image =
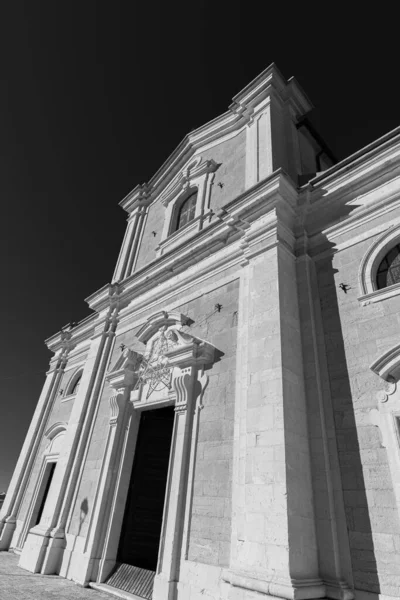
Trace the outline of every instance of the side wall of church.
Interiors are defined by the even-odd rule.
[[[371,371],[370,366],[381,354],[398,342],[400,334],[400,300],[398,296],[364,306],[356,299],[360,292],[358,288],[358,272],[362,258],[376,236],[357,242],[356,238],[384,220],[389,228],[388,216],[384,216],[370,224],[360,226],[335,242],[334,254],[316,262],[325,343],[336,431],[338,451],[355,588],[390,595],[396,595],[400,585],[400,568],[396,555],[400,549],[400,524],[388,462],[388,450],[383,446],[379,428],[373,425],[370,418],[370,410],[378,408],[376,394],[383,382]],[[342,282],[351,287],[345,294],[339,287]]]

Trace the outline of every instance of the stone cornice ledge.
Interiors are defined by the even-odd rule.
[[[274,95],[290,105],[295,113],[295,117],[299,118],[308,112],[313,106],[299,84],[293,77],[287,81],[273,62],[242,90],[234,96],[227,112],[217,117],[186,135],[170,156],[160,168],[147,183],[137,187],[124,198],[120,203],[123,209],[131,212],[138,198],[156,197],[171,181],[185,163],[198,150],[209,143],[218,139],[234,131],[238,131],[248,123],[260,103],[269,96]]]
[[[178,345],[172,349],[165,353],[165,355],[170,365],[177,366],[182,369],[192,366],[203,367],[206,365],[212,364],[214,359],[214,347],[209,343],[193,338],[188,344]]]
[[[268,581],[251,577],[246,574],[225,570],[222,574],[222,579],[226,582],[235,587],[246,589],[269,596],[281,598],[288,600],[303,600],[324,598],[326,590],[324,583],[321,579],[307,579],[299,580],[297,579]]]
[[[246,229],[246,235],[251,224],[262,216],[273,212],[276,207],[279,215],[290,223],[295,217],[295,211],[296,191],[287,176],[282,170],[278,170],[269,177],[241,195],[224,207],[224,212],[228,217],[223,217],[195,235],[184,246],[180,246],[163,255],[123,281],[123,285],[118,296],[119,306],[126,306],[130,301],[185,270],[191,265],[195,264],[221,249],[225,247],[228,239],[232,234],[232,229],[237,230],[243,236]],[[108,284],[86,299],[90,307],[98,311],[106,306],[108,300],[109,290],[111,286]],[[244,251],[232,242],[232,252],[238,252],[238,263]],[[244,219],[246,223],[243,232],[234,225]],[[270,223],[269,227],[275,226],[277,217],[275,210],[274,221]],[[221,256],[221,260],[226,260],[225,255]],[[260,234],[265,234],[264,226]],[[229,219],[233,216],[233,224]]]
[[[400,283],[396,283],[386,288],[379,289],[369,293],[362,295],[358,297],[358,301],[364,306],[368,305],[368,304],[381,301],[391,297],[396,296],[400,294]]]

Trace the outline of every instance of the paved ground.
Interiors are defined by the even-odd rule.
[[[101,592],[90,588],[83,588],[66,579],[56,576],[45,576],[31,573],[17,566],[19,557],[11,553],[5,552],[0,552],[0,600],[108,600],[112,600],[113,596]]]

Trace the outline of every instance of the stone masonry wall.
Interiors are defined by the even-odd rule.
[[[210,208],[216,213],[223,206],[241,194],[245,189],[245,163],[246,141],[246,133],[243,131],[235,137],[209,149],[200,154],[205,160],[212,159],[220,165],[216,172],[211,190]],[[223,187],[219,187],[218,183],[222,183]]]
[[[71,521],[69,528],[69,533],[84,537],[87,533],[90,520],[90,515],[93,508],[93,504],[100,475],[107,437],[107,433],[109,429],[110,411],[109,398],[116,393],[106,381],[104,383],[99,402],[89,447],[85,460],[81,478],[79,482],[79,488],[74,505]],[[132,330],[116,337],[114,346],[109,363],[108,370],[112,367],[120,356],[122,350],[120,346],[122,344],[136,350],[140,343],[135,337],[136,330]],[[87,513],[84,519],[82,519],[81,505],[85,505],[85,509]]]
[[[231,502],[231,473],[233,453],[233,419],[238,289],[239,282],[237,280],[206,294],[199,293],[199,297],[175,309],[195,322],[184,330],[215,345],[220,352],[219,359],[209,372],[209,382],[203,398],[204,407],[200,413],[189,549],[189,559],[216,565],[227,565],[229,557]],[[69,533],[86,536],[101,467],[109,424],[109,399],[112,389],[105,383],[100,401],[92,436],[74,507]],[[132,349],[143,351],[142,346],[135,336],[136,330],[132,329],[116,337],[109,369],[121,354],[120,343]],[[86,498],[88,513],[82,523],[80,519],[80,506]],[[218,302],[222,305],[220,313],[215,307]]]
[[[213,344],[221,354],[220,359],[208,372],[209,382],[203,397],[203,408],[200,412],[198,438],[195,467],[188,554],[189,560],[221,566],[229,566],[229,560],[231,523],[231,504],[234,410],[238,297],[239,279],[231,283],[180,307],[181,312],[195,321],[188,330],[192,334]],[[217,303],[222,305],[220,313],[214,308]]]
[[[144,231],[138,252],[138,256],[135,269],[137,271],[151,262],[156,259],[156,249],[160,242],[163,228],[165,211],[165,207],[159,201],[149,205],[148,214],[144,226]],[[153,230],[157,235],[153,235]]]
[[[245,131],[240,134],[201,153],[202,157],[206,160],[213,159],[220,165],[215,174],[214,182],[211,191],[210,207],[215,213],[225,204],[232,200],[245,190],[245,161],[246,139]],[[156,201],[149,207],[147,219],[145,223],[142,239],[138,253],[138,257],[135,270],[139,270],[156,259],[156,249],[160,241],[164,222],[165,208],[161,203]],[[222,187],[218,186],[218,182],[222,184]]]
[[[389,468],[386,448],[382,446],[379,429],[370,423],[369,411],[377,407],[376,391],[382,387],[382,383],[369,367],[383,352],[398,342],[400,334],[400,297],[393,298],[363,306],[358,302],[358,269],[363,256],[373,240],[369,239],[336,252],[331,258],[326,258],[317,262],[318,281],[330,383],[335,421],[337,441],[355,588],[390,595],[396,595],[400,581],[400,566],[397,559],[400,548],[400,525]],[[351,286],[346,294],[338,287],[341,282]]]
[[[33,466],[30,477],[18,515],[18,519],[23,520],[25,517],[29,507],[36,484],[37,480],[42,464],[44,453],[48,443],[48,438],[44,436],[39,447],[36,459]],[[63,422],[68,423],[69,418],[72,408],[73,399],[63,402],[63,396],[58,393],[55,397],[53,407],[45,427],[44,431],[47,431],[50,426],[57,422]],[[65,372],[60,383],[59,390],[65,390],[68,383],[75,370]]]

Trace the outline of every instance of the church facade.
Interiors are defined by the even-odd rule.
[[[0,515],[0,549],[18,552],[20,567],[36,573],[54,574],[128,598],[139,597],[157,600],[256,600],[260,598],[370,600],[400,597],[400,328],[400,130],[395,130],[338,164],[305,117],[312,104],[294,79],[287,81],[273,64],[235,96],[226,113],[189,134],[149,182],[134,189],[120,204],[128,214],[127,228],[112,281],[87,299],[92,314],[83,321],[69,325],[46,341],[53,358]]]

